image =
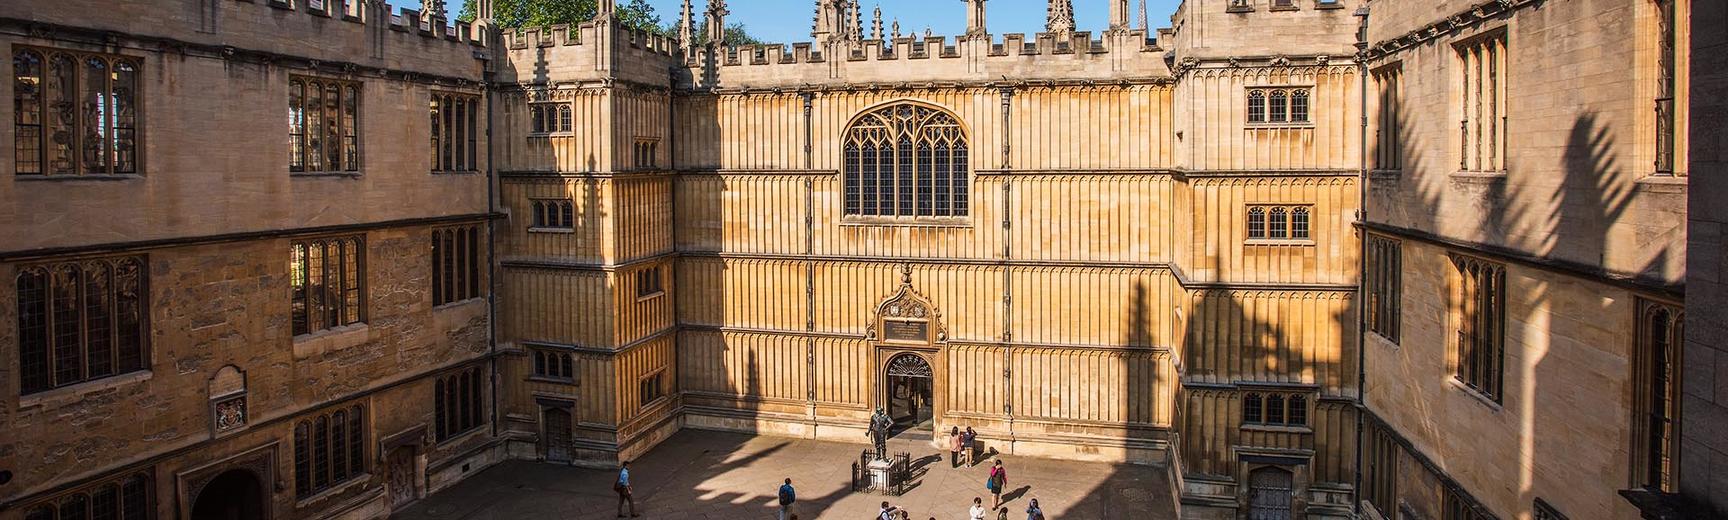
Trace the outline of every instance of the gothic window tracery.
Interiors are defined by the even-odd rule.
[[[139,173],[137,158],[139,61],[122,56],[55,50],[20,48],[14,52],[14,173],[18,175],[103,175]]]
[[[964,131],[954,116],[942,110],[914,103],[898,103],[870,111],[859,117],[846,132],[843,145],[845,161],[844,213],[848,216],[915,218],[963,217],[969,213],[968,143]]]

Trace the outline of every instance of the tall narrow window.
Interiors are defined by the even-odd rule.
[[[1273,239],[1285,239],[1289,237],[1288,220],[1288,208],[1279,206],[1275,206],[1269,209],[1268,230],[1268,238]]]
[[[19,175],[105,175],[138,173],[136,143],[139,135],[137,96],[139,62],[131,58],[113,55],[28,48],[14,50],[14,174]]]
[[[1397,497],[1396,486],[1398,471],[1398,458],[1402,448],[1385,425],[1376,420],[1365,423],[1366,433],[1363,449],[1364,481],[1363,499],[1378,509],[1381,518],[1395,518]]]
[[[1683,342],[1682,326],[1685,316],[1679,307],[1641,299],[1634,366],[1638,368],[1635,410],[1640,422],[1633,425],[1637,440],[1634,452],[1634,476],[1640,487],[1659,492],[1675,492],[1673,464],[1675,447],[1678,441],[1675,428],[1678,423],[1679,350]]]
[[[1472,257],[1454,255],[1452,259],[1455,271],[1452,281],[1451,315],[1455,333],[1454,374],[1459,381],[1496,402],[1501,398],[1503,375],[1503,360],[1505,279],[1503,266]]]
[[[1401,307],[1401,242],[1376,235],[1368,235],[1367,240],[1367,271],[1364,276],[1364,287],[1367,297],[1367,328],[1372,332],[1394,343],[1399,342],[1399,327]]]
[[[901,103],[875,109],[859,116],[847,131],[844,144],[847,156],[843,177],[848,183],[844,190],[846,198],[843,204],[847,216],[890,217],[913,218],[963,216],[968,214],[967,194],[969,181],[966,137],[957,119],[946,111],[911,103]]]
[[[472,367],[441,376],[435,383],[435,433],[437,441],[443,441],[475,429],[483,424],[483,396],[481,372],[478,367]]]
[[[1248,224],[1247,237],[1250,239],[1267,239],[1266,220],[1267,207],[1253,206],[1248,209],[1247,226]]]
[[[1377,70],[1372,76],[1378,91],[1377,95],[1378,107],[1375,120],[1375,146],[1373,156],[1373,167],[1377,170],[1399,170],[1402,166],[1402,151],[1403,145],[1401,133],[1402,124],[1401,107],[1402,100],[1400,91],[1402,74],[1401,65],[1395,64]]]
[[[665,371],[661,370],[644,377],[639,381],[639,403],[641,407],[645,408],[665,395],[664,378]]]
[[[1290,106],[1290,122],[1309,122],[1309,92],[1305,89],[1296,89],[1291,91]]]
[[[1656,147],[1655,170],[1656,174],[1671,175],[1676,174],[1677,136],[1677,109],[1675,102],[1678,85],[1678,70],[1676,7],[1678,0],[1657,0],[1658,19],[1658,56],[1657,89],[1655,102],[1656,122]]]
[[[146,294],[144,258],[135,256],[23,266],[16,277],[18,320],[20,391],[26,394],[146,369],[148,332],[143,299]]]
[[[294,334],[300,335],[362,322],[365,318],[364,291],[365,254],[364,239],[358,236],[347,236],[292,242],[289,266],[292,291],[291,318]]]
[[[293,430],[296,497],[303,498],[331,489],[362,475],[366,471],[364,450],[365,410],[362,405],[352,405],[298,421]]]
[[[1458,44],[1455,48],[1462,73],[1458,76],[1461,80],[1459,99],[1461,103],[1460,112],[1460,169],[1468,171],[1504,171],[1505,107],[1506,89],[1503,83],[1505,65],[1506,41],[1505,32],[1496,32]]]
[[[1272,90],[1269,96],[1269,122],[1275,123],[1286,122],[1290,119],[1287,110],[1288,99],[1285,90]]]
[[[480,290],[481,265],[483,261],[480,226],[470,225],[432,230],[432,286],[433,302],[434,306],[475,298],[481,296]]]
[[[359,132],[360,88],[358,83],[339,80],[295,76],[289,80],[289,140],[291,156],[289,160],[290,171],[314,173],[350,173],[359,171]]]
[[[655,266],[638,271],[635,275],[637,288],[637,297],[643,298],[662,294],[664,291],[662,287],[661,270],[659,266]]]
[[[1262,123],[1267,122],[1266,109],[1266,91],[1256,89],[1249,92],[1247,102],[1248,116],[1247,121],[1250,123]]]

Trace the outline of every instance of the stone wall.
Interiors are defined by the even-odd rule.
[[[1725,283],[1723,259],[1728,257],[1724,233],[1728,228],[1728,209],[1720,202],[1728,199],[1728,132],[1723,131],[1728,125],[1728,6],[1720,2],[1695,2],[1692,17],[1692,55],[1696,57],[1692,84],[1691,169],[1688,231],[1687,294],[1686,343],[1682,358],[1682,410],[1685,415],[1681,427],[1680,494],[1721,514],[1728,514],[1728,437],[1722,434],[1728,430],[1728,316],[1723,309],[1728,287]]]

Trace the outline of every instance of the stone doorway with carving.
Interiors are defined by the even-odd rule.
[[[894,420],[893,436],[912,431],[917,436],[930,436],[933,432],[934,406],[934,377],[930,365],[922,356],[912,353],[901,353],[891,358],[887,366],[885,375],[886,389],[886,412]]]
[[[389,505],[391,511],[396,511],[414,502],[419,498],[418,489],[417,452],[419,446],[412,444],[405,444],[390,450],[385,458]]]

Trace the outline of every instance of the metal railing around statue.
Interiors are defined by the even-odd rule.
[[[910,453],[903,452],[892,455],[888,460],[889,464],[887,482],[883,483],[872,474],[871,462],[874,454],[872,450],[863,450],[858,459],[852,465],[852,491],[857,492],[866,492],[899,496],[910,490],[912,468]]]

